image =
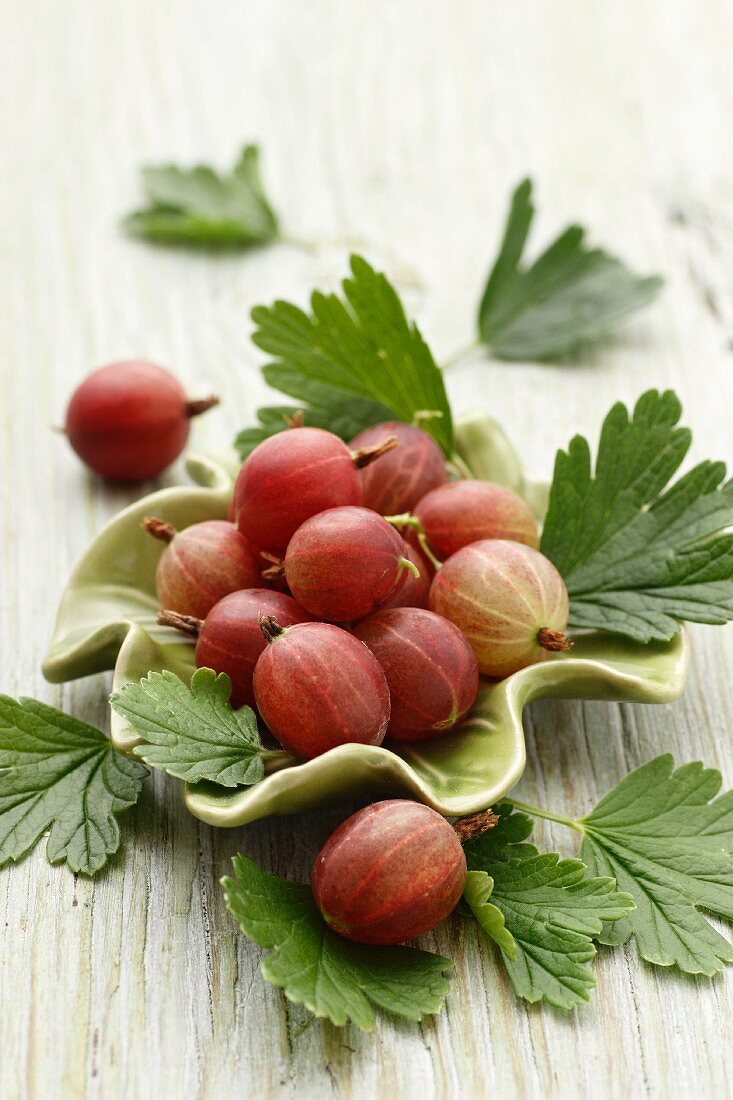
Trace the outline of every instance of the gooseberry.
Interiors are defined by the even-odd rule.
[[[478,688],[478,667],[473,651],[459,629],[446,619],[431,611],[417,608],[395,608],[376,612],[357,625],[353,632],[373,653],[385,673],[391,696],[391,715],[387,735],[402,741],[418,741],[447,733],[465,716],[475,700]]]
[[[173,627],[196,639],[195,660],[197,667],[206,667],[228,675],[232,683],[231,704],[235,709],[245,705],[254,706],[253,675],[256,662],[266,646],[259,620],[260,615],[276,616],[278,622],[285,627],[311,620],[310,616],[291,597],[261,587],[232,592],[217,602],[203,620],[166,609],[157,616],[159,624]]]
[[[451,556],[438,571],[432,583],[430,595],[430,608],[450,620],[461,630],[474,652],[481,672],[490,677],[503,678],[524,667],[542,660],[550,653],[571,648],[564,634],[568,619],[569,605],[567,589],[556,567],[537,550],[520,543],[502,540],[487,540],[471,544]]]
[[[67,409],[65,431],[75,452],[93,471],[110,480],[133,483],[157,476],[173,462],[182,451],[188,438],[191,418],[204,412],[218,403],[217,397],[189,401],[179,381],[163,368],[147,361],[130,360],[111,363],[93,372],[75,390]]]
[[[170,523],[148,516],[141,525],[148,533],[167,544],[157,564],[155,579],[157,596],[161,606],[183,614],[204,618],[215,604],[225,595],[245,588],[262,587],[261,569],[263,564],[257,549],[242,536],[234,525],[224,520],[210,520],[192,525],[179,532]]]
[[[425,933],[443,921],[455,907],[463,892],[467,871],[465,855],[457,834],[444,818],[427,806],[411,801],[398,799],[379,802],[363,808],[344,821],[328,839],[316,858],[312,878],[312,891],[317,906],[329,926],[345,938],[363,943],[385,945],[401,943]]]
[[[391,421],[370,427],[351,440],[350,447],[357,450],[379,444],[386,436],[395,436],[399,444],[376,465],[362,469],[359,474],[364,494],[363,502],[365,506],[384,515],[393,515],[411,510],[424,495],[447,480],[445,458],[432,437],[418,427],[397,421]]]
[[[256,705],[267,727],[286,749],[297,756],[311,759],[336,746],[354,742],[378,746],[384,738],[390,715],[390,695],[384,674],[376,659],[365,645],[346,631],[328,623],[306,622],[283,628],[272,616],[263,616],[261,620],[262,632],[267,644],[255,666],[253,682]]]
[[[536,521],[527,503],[513,491],[490,482],[475,480],[460,480],[436,488],[423,497],[414,508],[414,515],[419,521],[431,547],[441,558],[446,558],[471,543],[487,539],[502,539],[520,542],[535,548],[539,545]]]
[[[432,577],[431,568],[421,552],[404,539],[403,552],[404,556],[415,568],[420,574],[416,576],[413,570],[405,568],[404,573],[404,582],[398,586],[388,598],[380,604],[380,610],[389,608],[404,607],[427,608]]]
[[[292,536],[305,520],[325,510],[342,505],[361,505],[364,496],[357,470],[378,458],[396,445],[396,439],[383,439],[380,445],[353,453],[344,442],[331,432],[312,427],[293,427],[266,439],[255,448],[242,465],[235,485],[233,509],[240,531],[261,549],[284,551]]]
[[[304,522],[290,539],[283,563],[284,575],[293,597],[314,616],[338,622],[349,622],[368,615],[394,592],[404,580],[405,570],[417,570],[405,554],[404,540],[382,516],[365,508],[346,506],[326,510]],[[268,577],[277,575],[276,567],[264,574]]]

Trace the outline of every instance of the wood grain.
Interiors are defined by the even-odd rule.
[[[278,295],[303,301],[312,285],[333,286],[354,243],[393,276],[440,356],[465,342],[510,187],[527,172],[536,176],[540,212],[536,244],[569,220],[579,219],[640,270],[664,272],[668,285],[660,302],[605,343],[584,349],[561,367],[492,364],[479,357],[449,374],[456,409],[484,403],[518,441],[531,471],[547,476],[555,449],[578,430],[594,435],[608,406],[651,385],[676,387],[695,435],[694,456],[733,459],[733,167],[731,156],[733,9],[725,0],[554,0],[451,0],[215,0],[4,0],[0,8],[0,150],[4,167],[0,216],[0,371],[2,691],[40,697],[104,724],[106,679],[100,677],[54,690],[39,673],[61,587],[91,535],[133,495],[91,481],[55,433],[70,389],[95,364],[135,354],[170,364],[195,393],[221,392],[226,402],[195,426],[194,446],[213,449],[248,421],[266,394],[249,340],[249,307]],[[519,1005],[475,929],[454,923],[427,942],[458,961],[452,993],[444,1015],[419,1026],[380,1021],[371,1036],[314,1022],[258,977],[259,950],[236,934],[216,883],[238,849],[279,872],[304,878],[319,842],[345,812],[265,822],[237,832],[214,832],[186,816],[174,784],[155,776],[124,825],[125,848],[93,883],[47,865],[40,852],[0,875],[1,955],[0,1093],[4,1098],[269,1097],[576,1097],[730,1095],[733,976],[700,982],[650,969],[630,949],[599,954],[597,992],[588,1008],[570,1014]],[[544,701],[528,713],[529,761],[521,796],[581,812],[632,767],[667,748],[681,761],[702,758],[733,780],[732,631],[698,629],[688,693],[672,708]],[[290,232],[320,242],[316,254],[280,246],[245,257],[208,257],[152,248],[124,239],[117,220],[138,201],[137,168],[145,161],[200,159],[225,165],[248,138],[263,141],[265,177]],[[570,853],[572,838],[544,828],[540,833]]]

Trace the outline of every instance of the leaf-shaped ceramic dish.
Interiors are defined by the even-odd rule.
[[[216,826],[236,826],[272,814],[294,813],[351,795],[407,795],[423,801],[445,815],[460,815],[483,809],[507,793],[520,778],[526,761],[521,711],[529,701],[545,696],[669,703],[681,694],[686,674],[687,646],[684,632],[671,643],[642,646],[597,633],[576,638],[573,650],[521,671],[503,681],[483,683],[471,715],[458,732],[439,741],[384,747],[344,745],[304,764],[283,753],[263,780],[251,788],[230,790],[206,783],[185,788],[186,805],[194,815]],[[155,567],[163,547],[140,530],[143,517],[154,514],[181,528],[201,520],[226,517],[234,472],[225,464],[192,457],[187,468],[198,486],[162,490],[125,509],[100,532],[75,570],[61,601],[53,641],[43,667],[46,678],[57,683],[114,667],[114,690],[152,670],[169,669],[188,679],[194,669],[193,646],[156,625]],[[525,481],[515,454],[498,425],[481,413],[464,418],[457,428],[457,449],[475,475],[505,484],[522,493],[540,517],[546,502],[546,487]],[[130,752],[141,741],[120,715],[112,713],[111,738],[119,751]]]

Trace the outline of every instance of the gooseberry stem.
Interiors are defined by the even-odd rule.
[[[203,620],[194,617],[181,614],[171,610],[161,610],[157,616],[156,621],[159,625],[171,627],[193,638],[198,638],[203,626]]]
[[[275,639],[284,633],[284,629],[278,623],[274,616],[270,615],[265,615],[258,613],[258,620],[263,637],[268,644],[272,643]]]
[[[190,419],[194,417],[199,416],[220,403],[220,398],[216,396],[212,395],[206,398],[190,400],[186,401],[184,409],[186,417]]]
[[[424,529],[419,519],[409,512],[390,516],[385,516],[386,521],[396,528],[409,527],[415,530],[421,550],[424,555],[430,562],[436,570],[440,568],[443,563],[435,556],[430,547]]]
[[[417,535],[419,544],[422,552],[428,559],[436,571],[440,569],[443,564],[439,558],[434,554],[429,545],[427,537],[424,530],[420,530]]]
[[[573,643],[567,639],[563,632],[545,627],[541,627],[537,634],[537,643],[549,652],[558,652],[567,651],[572,648]]]
[[[396,436],[390,435],[379,444],[360,449],[352,453],[353,460],[357,469],[361,469],[366,467],[374,461],[398,445],[399,441]]]
[[[386,521],[396,528],[404,527],[411,527],[418,531],[422,531],[423,529],[419,519],[409,512],[398,514],[384,517]]]
[[[485,832],[495,827],[499,821],[499,816],[490,809],[467,816],[453,823],[453,828],[461,842],[464,843],[481,835]]]
[[[548,820],[563,825],[581,833],[585,831],[581,821],[571,819],[511,798],[509,800],[514,809],[528,814],[532,816]]]
[[[169,544],[173,540],[177,533],[175,528],[172,524],[155,517],[146,517],[140,526],[148,533],[159,540]]]
[[[284,563],[280,558],[266,551],[260,551],[260,557],[271,563],[269,567],[263,570],[261,574],[263,578],[275,580],[283,577],[285,572]]]
[[[398,576],[406,568],[416,580],[420,578],[420,571],[416,564],[414,563],[406,557],[401,557],[398,562]]]

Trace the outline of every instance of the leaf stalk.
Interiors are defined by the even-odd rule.
[[[564,825],[580,833],[584,833],[585,829],[582,821],[568,818],[511,798],[509,800],[515,809],[535,817],[544,819]]]

